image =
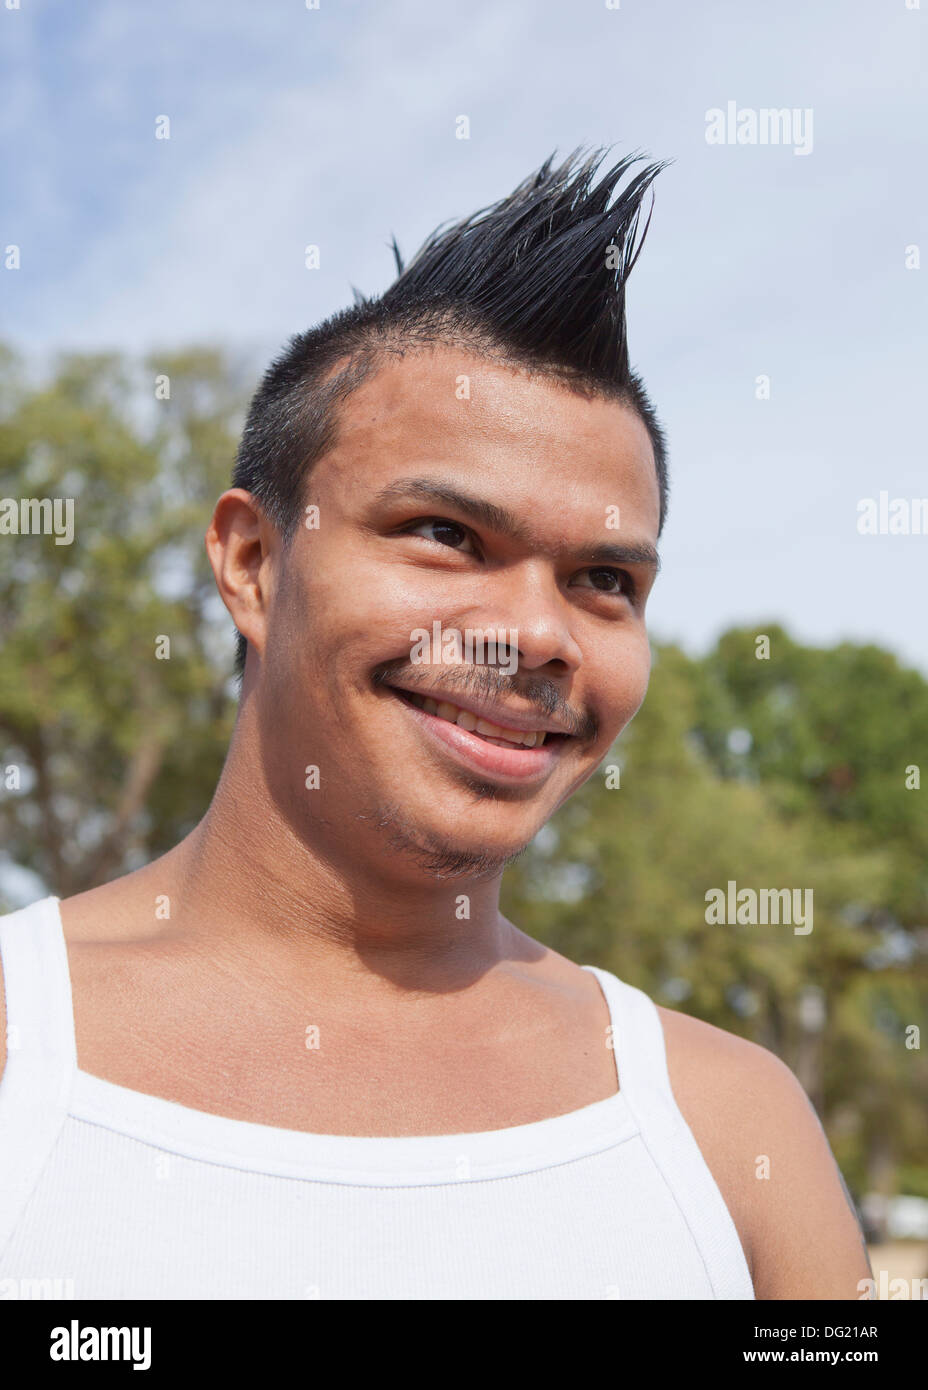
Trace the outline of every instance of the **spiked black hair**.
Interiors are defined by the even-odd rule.
[[[382,296],[369,300],[355,291],[355,304],[302,334],[295,335],[267,370],[252,401],[236,459],[232,485],[251,491],[289,544],[299,524],[306,479],[312,467],[336,442],[338,406],[388,358],[438,343],[464,347],[487,359],[521,366],[631,406],[642,418],[652,443],[660,495],[660,527],[665,522],[668,488],[665,437],[640,379],[630,369],[625,316],[625,284],[641,250],[651,216],[638,237],[643,196],[667,161],[652,163],[636,173],[610,207],[615,188],[642,155],[626,156],[595,181],[606,150],[576,151],[555,169],[552,155],[506,197],[457,223],[436,229],[405,268],[394,237],[397,278]],[[243,673],[247,642],[239,633],[236,670]]]

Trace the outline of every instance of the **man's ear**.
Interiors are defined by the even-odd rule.
[[[205,540],[218,591],[236,627],[258,654],[264,653],[269,606],[273,591],[273,559],[280,545],[279,533],[266,517],[257,499],[241,488],[232,488],[223,493],[218,500]]]

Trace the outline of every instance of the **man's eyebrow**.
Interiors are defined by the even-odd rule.
[[[375,500],[379,502],[399,498],[409,498],[428,502],[445,503],[490,529],[530,544],[533,533],[509,511],[485,499],[465,493],[448,484],[427,478],[407,478],[396,480],[378,493]]]
[[[449,484],[430,478],[412,477],[395,480],[377,493],[374,500],[378,503],[407,498],[429,503],[445,504],[489,529],[543,551],[551,548],[541,544],[532,529],[506,509],[483,498],[466,493]],[[592,544],[576,548],[574,553],[590,564],[638,564],[659,570],[660,560],[656,548],[648,542],[631,542],[624,544]]]
[[[622,545],[611,544],[591,547],[589,551],[583,550],[583,556],[591,564],[639,564],[653,569],[657,575],[661,564],[659,555],[654,546],[647,542]]]

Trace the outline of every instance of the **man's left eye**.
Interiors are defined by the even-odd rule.
[[[456,522],[439,518],[429,518],[414,524],[409,529],[409,533],[422,533],[425,527],[432,533],[429,538],[434,540],[443,545],[457,549],[463,549],[466,544],[473,553],[473,546],[467,528]]]
[[[625,594],[631,597],[634,591],[634,584],[630,575],[624,571],[607,568],[593,568],[581,572],[579,587],[591,587],[606,593]],[[582,579],[589,579],[589,584],[582,583]]]

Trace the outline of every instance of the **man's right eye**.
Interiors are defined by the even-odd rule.
[[[456,549],[463,549],[464,543],[468,543],[471,549],[464,553],[476,553],[468,529],[460,523],[441,518],[428,518],[416,522],[406,529],[407,534],[423,534],[423,528],[427,528],[432,534],[427,537],[444,546]]]

